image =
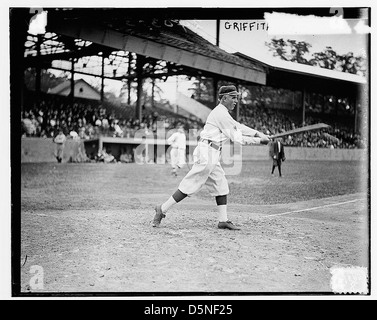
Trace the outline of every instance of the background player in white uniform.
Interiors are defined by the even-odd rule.
[[[167,140],[168,144],[172,146],[170,153],[172,172],[173,175],[177,176],[177,169],[181,168],[185,165],[186,161],[186,137],[183,126],[181,125],[179,126],[178,127],[178,131],[172,134]]]
[[[203,130],[200,135],[200,139],[198,145],[195,149],[193,154],[194,158],[194,163],[192,168],[183,179],[180,184],[177,191],[164,203],[155,207],[156,214],[153,220],[153,226],[156,227],[160,225],[162,218],[165,218],[168,210],[174,205],[184,199],[187,195],[191,195],[200,190],[205,185],[209,186],[211,194],[216,198],[219,224],[218,222],[218,228],[225,229],[240,230],[227,218],[227,195],[229,192],[228,183],[220,163],[220,159],[222,146],[228,139],[240,144],[268,144],[270,138],[264,134],[239,123],[232,118],[229,112],[232,111],[238,102],[238,93],[235,86],[224,86],[219,89],[219,97],[220,103],[210,112]]]
[[[62,162],[64,147],[66,141],[66,137],[64,134],[62,129],[60,129],[58,134],[53,140],[53,141],[56,145],[55,157],[60,164]]]

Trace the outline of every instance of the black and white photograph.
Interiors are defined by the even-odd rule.
[[[9,20],[9,60],[5,65],[10,71],[2,108],[9,108],[10,212],[4,223],[9,232],[9,276],[6,283],[12,297],[138,297],[205,298],[274,296],[293,299],[306,296],[331,298],[352,297],[371,298],[371,245],[372,241],[371,160],[372,133],[371,98],[371,5],[319,6],[282,5],[270,6],[252,2],[233,7],[231,3],[205,7],[185,5],[147,6],[122,2],[91,6],[38,5],[38,1],[32,5],[10,5],[5,9]],[[232,305],[191,305],[184,310],[152,306],[143,309],[144,315],[209,314],[232,314]]]

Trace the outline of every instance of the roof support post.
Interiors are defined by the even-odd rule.
[[[75,97],[74,91],[75,87],[74,78],[74,73],[75,69],[74,68],[75,63],[75,59],[73,56],[71,59],[71,75],[70,92],[70,100],[72,108],[73,108],[74,100],[74,95]]]
[[[239,121],[240,105],[240,97],[237,102],[236,109],[236,121]],[[237,91],[239,91],[239,84],[236,84]]]
[[[216,21],[216,46],[220,47],[219,46],[220,40],[220,21],[218,18]]]
[[[214,76],[213,81],[213,94],[214,104],[214,108],[217,104],[218,99],[218,84],[219,82],[218,77]]]
[[[142,108],[141,104],[143,89],[143,68],[145,59],[144,56],[138,55],[137,56],[136,66],[137,80],[137,92],[136,111],[137,117],[141,124],[142,118]]]
[[[38,97],[41,91],[41,49],[40,51],[42,40],[42,35],[38,33],[37,38],[36,46],[37,52],[37,62],[36,69],[35,88],[35,92]]]
[[[128,96],[128,100],[127,101],[128,105],[131,105],[131,84],[132,80],[129,78],[127,81],[127,85],[128,93],[127,91]],[[131,61],[132,63],[132,54],[130,51],[128,54],[128,76],[130,76],[132,72]]]
[[[103,54],[102,56],[102,60],[101,77],[101,102],[105,101],[104,100],[104,67],[105,63],[104,62],[105,58]]]
[[[155,102],[154,104],[155,96],[155,87],[156,87],[155,83],[156,79],[152,79],[152,85],[151,100],[151,104],[152,110],[155,106]]]
[[[359,111],[358,113],[359,105],[359,101],[358,97],[354,97],[356,98],[352,99],[352,103],[351,100],[349,103],[354,105],[354,133],[359,133]]]
[[[305,109],[306,93],[306,88],[303,88],[302,93],[302,124],[304,127],[305,123]]]

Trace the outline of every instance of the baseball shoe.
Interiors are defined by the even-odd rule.
[[[163,212],[162,214],[161,206],[160,204],[160,206],[156,206],[155,209],[156,214],[155,214],[152,225],[154,227],[158,227],[160,224],[162,219],[166,217],[166,216]]]
[[[229,221],[223,222],[219,222],[218,224],[218,228],[221,229],[237,230],[241,230],[241,229],[235,226],[234,226],[232,222],[228,220]]]

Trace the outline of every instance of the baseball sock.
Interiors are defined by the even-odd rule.
[[[163,213],[166,213],[170,208],[171,207],[177,203],[171,195],[168,200],[164,203],[162,204],[161,209]]]
[[[182,200],[186,197],[187,197],[187,194],[182,193],[180,190],[177,190],[166,202],[162,204],[161,209],[163,213],[165,213],[174,205]]]
[[[228,221],[227,212],[227,205],[219,205],[217,206],[218,214],[218,221],[220,222],[224,222]]]
[[[219,222],[224,222],[228,221],[227,212],[227,196],[225,195],[221,195],[223,196],[216,196],[217,209],[218,213],[218,218]]]

